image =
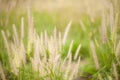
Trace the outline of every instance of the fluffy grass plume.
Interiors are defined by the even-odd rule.
[[[72,60],[72,54],[73,40],[71,43],[66,57],[63,59],[61,55],[62,48],[66,42],[67,37],[71,24],[71,22],[69,23],[67,27],[63,39],[61,33],[62,32],[57,31],[57,30],[55,27],[53,34],[54,35],[49,35],[46,31],[40,34],[40,35],[36,33],[33,22],[33,18],[30,16],[30,12],[28,10],[28,31],[26,43],[24,41],[25,36],[24,23],[24,18],[21,19],[21,28],[20,35],[19,35],[15,25],[13,25],[13,33],[12,40],[9,40],[8,38],[9,36],[5,33],[7,32],[2,31],[2,36],[3,34],[4,41],[7,51],[10,67],[10,71],[16,75],[20,79],[22,79],[23,76],[25,76],[25,74],[21,74],[20,68],[21,69],[24,65],[24,67],[30,64],[31,66],[31,67],[29,66],[34,74],[33,75],[37,72],[37,74],[38,76],[33,78],[33,79],[48,80],[69,80],[73,80],[78,75],[80,63],[80,57],[78,57],[78,54],[80,50],[81,46],[82,45],[79,45],[76,51],[74,58],[74,60]],[[24,73],[24,69],[23,67],[23,71]]]

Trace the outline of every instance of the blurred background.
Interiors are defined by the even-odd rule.
[[[91,40],[93,40],[96,44],[96,46],[98,46],[97,44],[103,45],[102,46],[102,48],[97,50],[98,52],[98,55],[100,55],[99,53],[109,53],[109,51],[110,49],[111,51],[111,46],[109,47],[108,46],[100,44],[101,42],[102,44],[102,38],[104,33],[102,34],[102,30],[104,32],[105,26],[108,30],[108,33],[106,29],[106,33],[109,41],[110,33],[112,32],[110,32],[108,27],[114,23],[115,14],[117,13],[118,15],[118,20],[117,25],[119,26],[120,24],[119,19],[120,21],[120,13],[119,15],[120,7],[120,0],[0,0],[0,59],[4,64],[8,62],[6,60],[5,62],[5,57],[7,57],[2,54],[7,52],[6,51],[4,44],[4,43],[1,32],[3,30],[7,32],[8,29],[12,35],[13,34],[13,27],[12,29],[13,24],[15,24],[18,30],[18,33],[20,33],[21,20],[22,16],[24,18],[24,22],[26,34],[27,37],[28,25],[28,19],[27,10],[30,9],[31,14],[33,18],[34,26],[35,27],[38,34],[39,34],[45,30],[50,34],[48,35],[52,34],[55,27],[60,31],[64,34],[65,29],[69,22],[72,21],[72,24],[69,32],[68,35],[67,41],[62,52],[64,58],[64,55],[65,57],[68,50],[69,46],[69,45],[72,40],[74,40],[73,49],[72,48],[72,53],[74,53],[77,48],[77,47],[80,43],[82,46],[80,51],[79,54],[81,57],[81,58],[85,64],[91,60],[90,53],[91,53],[90,44]],[[89,68],[85,67],[81,68],[81,73],[83,70],[84,74],[86,72],[91,74],[95,72],[93,64],[93,61],[91,65],[89,65]],[[103,56],[104,55],[100,56],[100,61],[104,63],[101,64],[105,65],[107,64],[106,60],[110,60],[106,54],[103,60]],[[120,38],[120,26],[119,28],[118,26],[117,32],[119,35],[118,35]],[[11,34],[9,38],[9,39],[13,38]],[[86,60],[89,58],[90,58],[88,61]],[[107,49],[107,47],[110,48],[108,49]],[[111,54],[112,52],[112,51],[110,52]],[[112,11],[112,15],[111,13]]]
[[[63,33],[67,25],[71,20],[72,22],[71,29],[70,29],[67,41],[67,43],[74,39],[75,41],[75,46],[77,46],[80,42],[83,46],[82,47],[81,53],[85,55],[86,52],[88,56],[89,51],[88,47],[89,45],[90,39],[93,39],[93,37],[97,37],[98,33],[97,34],[98,29],[101,24],[101,18],[102,14],[108,10],[109,10],[109,2],[106,0],[66,0],[26,0],[0,0],[0,31],[3,30],[10,30],[12,34],[12,25],[14,24],[16,25],[18,29],[20,29],[21,19],[21,17],[24,17],[25,30],[27,31],[27,25],[28,27],[27,20],[27,11],[29,7],[32,16],[34,20],[34,26],[36,27],[36,31],[39,33],[44,32],[42,31],[47,30],[49,34],[52,34],[55,26],[59,31],[61,31],[63,35]],[[1,49],[0,51],[4,50],[2,45],[3,45],[2,38],[0,41],[1,41],[0,45],[1,45],[0,49]],[[1,38],[1,33],[0,36]]]

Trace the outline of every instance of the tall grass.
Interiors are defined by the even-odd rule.
[[[85,42],[87,46],[88,53],[85,52],[88,56],[90,52],[90,56],[86,58],[81,60],[80,57],[80,50],[83,50],[81,44],[78,44],[77,48],[75,48],[75,51],[71,51],[74,47],[74,43],[77,41],[72,40],[69,45],[69,46],[66,45],[67,41],[67,36],[69,35],[69,31],[71,27],[72,21],[69,22],[63,35],[58,31],[56,27],[55,27],[52,35],[48,34],[48,32],[47,31],[41,32],[41,34],[36,33],[36,29],[34,26],[34,22],[33,17],[31,17],[30,11],[28,8],[28,15],[27,13],[28,19],[28,24],[27,31],[23,28],[25,28],[24,18],[21,18],[21,21],[20,34],[19,34],[15,24],[13,24],[13,35],[8,31],[1,31],[6,49],[7,57],[9,62],[6,63],[10,65],[7,65],[7,71],[9,72],[6,72],[6,67],[2,64],[0,64],[0,76],[2,80],[32,80],[73,80],[77,78],[79,80],[87,79],[87,80],[91,79],[92,80],[119,80],[120,78],[119,73],[120,75],[120,59],[119,55],[120,51],[120,41],[118,32],[119,30],[119,13],[115,11],[115,6],[111,2],[107,4],[109,5],[108,9],[102,12],[101,15],[101,24],[97,27],[91,28],[91,24],[95,21],[93,17],[90,16],[90,20],[89,20],[85,22],[81,20],[80,21],[81,28],[86,37],[85,38],[84,40],[87,39]],[[63,50],[66,46],[67,46],[67,50],[63,52]],[[82,69],[81,65],[82,66],[87,70]],[[63,53],[65,54],[64,58],[62,53]],[[10,72],[10,78],[8,75]],[[89,64],[87,65],[84,64]]]
[[[60,53],[62,48],[66,42],[67,35],[70,27],[71,25],[71,21],[68,25],[66,29],[65,34],[62,38],[62,36],[61,32],[57,31],[57,30],[55,27],[53,34],[54,35],[49,35],[46,31],[41,33],[40,35],[36,33],[33,22],[33,18],[31,16],[29,10],[28,12],[28,30],[27,39],[24,43],[25,36],[24,24],[24,18],[21,19],[21,34],[19,35],[15,25],[14,23],[13,28],[13,36],[11,40],[8,39],[10,34],[8,34],[4,31],[2,31],[2,35],[4,39],[5,46],[6,48],[10,67],[9,71],[13,73],[16,77],[19,80],[27,80],[25,79],[33,80],[37,79],[44,80],[73,80],[78,75],[80,63],[80,57],[78,57],[78,55],[81,45],[79,45],[77,50],[76,51],[75,56],[73,61],[72,56],[71,50],[73,46],[73,40],[71,43],[66,57],[63,59]],[[27,69],[31,70],[30,72],[26,72]],[[31,74],[34,77],[30,78]]]
[[[95,39],[95,43],[91,42],[91,51],[93,58],[95,66],[96,70],[97,68],[97,73],[96,73],[97,75],[95,79],[104,80],[104,79],[111,80],[119,80],[120,78],[119,73],[120,75],[119,70],[119,65],[120,67],[119,60],[119,55],[117,51],[119,50],[117,49],[119,45],[119,38],[117,32],[118,26],[119,28],[118,23],[118,16],[117,12],[115,15],[114,12],[114,8],[112,4],[110,3],[108,12],[104,12],[102,15],[102,20],[100,29],[101,35],[101,41],[97,40],[97,42]],[[109,17],[106,16],[109,15]]]

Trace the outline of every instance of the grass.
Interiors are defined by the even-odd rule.
[[[66,34],[64,38],[62,40],[61,33],[58,34],[55,28],[53,35],[50,36],[52,37],[49,37],[47,32],[45,31],[42,35],[42,32],[40,36],[38,35],[37,34],[34,28],[32,23],[33,21],[32,17],[28,16],[29,20],[28,18],[29,27],[27,39],[27,46],[24,45],[24,22],[22,18],[21,21],[21,27],[20,36],[18,33],[15,25],[13,25],[13,38],[12,36],[11,40],[8,40],[10,34],[5,34],[4,30],[3,32],[2,30],[2,35],[4,39],[6,50],[7,48],[7,55],[9,67],[8,66],[9,71],[15,75],[15,79],[25,79],[27,78],[26,73],[33,75],[28,79],[43,79],[43,80],[47,79],[56,80],[56,79],[60,80],[61,78],[64,80],[72,80],[76,75],[77,77],[78,69],[79,71],[80,57],[77,61],[73,62],[71,61],[72,59],[71,51],[73,43],[73,41],[71,44],[67,55],[68,56],[63,59],[61,59],[61,55],[59,52],[66,41],[67,33],[64,34]],[[25,69],[31,70],[31,72],[26,72],[24,73],[23,69]],[[77,53],[76,51],[76,56],[78,55],[78,52],[80,48],[79,47]],[[67,29],[65,30],[68,31],[70,24],[69,24]],[[72,69],[72,67],[75,67],[75,69]],[[74,59],[75,61],[77,57],[76,57]],[[14,79],[14,77],[10,78],[13,79]],[[26,76],[25,78],[22,76]],[[23,66],[23,68],[22,69],[22,64]],[[60,71],[63,70],[65,71]],[[64,72],[64,76],[63,74]],[[69,77],[70,76],[72,77]]]
[[[117,12],[114,16],[113,7],[113,6],[109,5],[110,9],[104,12],[99,16],[95,18],[91,18],[91,16],[85,13],[80,16],[80,20],[78,21],[73,20],[69,20],[70,22],[64,18],[63,21],[57,21],[56,18],[60,19],[60,14],[57,14],[59,17],[56,17],[52,14],[46,11],[42,12],[40,12],[34,11],[32,14],[33,18],[28,10],[28,12],[27,13],[19,14],[19,17],[14,10],[10,14],[8,20],[9,21],[7,27],[5,24],[6,17],[7,13],[0,13],[1,17],[0,18],[2,24],[0,24],[0,30],[1,32],[0,37],[2,37],[0,40],[0,79],[3,80],[77,80],[81,80],[85,79],[90,80],[119,80],[120,78],[119,73],[120,75],[120,65],[119,56],[120,50],[119,52],[120,47],[119,34],[119,29],[118,25],[119,15]]]

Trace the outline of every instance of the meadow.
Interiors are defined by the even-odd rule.
[[[15,0],[8,1],[6,0],[4,1],[0,0],[1,7],[0,12],[0,80],[120,80],[120,56],[119,58],[120,51],[120,33],[119,22],[120,18],[119,9],[119,0],[111,1],[107,0],[107,1],[102,0],[98,1],[93,0],[89,1],[85,0],[86,1],[76,0],[74,1],[70,0],[62,1],[64,0],[49,1],[35,0],[34,2],[29,0],[22,1],[15,2]]]

